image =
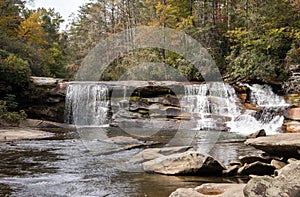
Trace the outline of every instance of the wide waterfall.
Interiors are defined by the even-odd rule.
[[[180,105],[182,110],[191,114],[192,120],[197,123],[195,130],[228,131],[239,133],[243,135],[247,135],[261,129],[265,129],[268,135],[278,132],[283,123],[284,119],[282,112],[288,105],[282,97],[275,94],[269,86],[265,85],[256,85],[240,84],[240,86],[247,87],[250,93],[247,96],[249,104],[253,107],[247,107],[240,99],[236,93],[234,88],[228,84],[220,82],[189,85],[184,86],[185,95],[182,97]],[[75,82],[69,85],[67,90],[66,103],[67,122],[74,124],[79,127],[99,127],[107,126],[109,119],[108,115],[117,118],[114,114],[129,109],[121,107],[125,104],[131,105],[126,100],[127,87],[123,85],[119,95],[114,95],[115,99],[109,98],[109,85],[101,83]],[[131,111],[127,111],[129,118]],[[148,107],[142,106],[144,110]],[[111,121],[119,121],[114,119]]]
[[[109,101],[109,91],[107,86],[102,84],[92,83],[82,83],[76,82],[78,83],[72,83],[68,86],[66,100],[66,110],[67,118],[66,122],[75,124],[76,126],[81,127],[81,126],[86,127],[88,126],[93,127],[104,126],[108,123]]]
[[[247,135],[264,128],[269,135],[277,132],[283,124],[284,118],[280,113],[288,105],[283,98],[275,94],[269,86],[265,85],[246,85],[250,90],[250,101],[256,108],[256,110],[252,109],[245,109],[240,102],[235,92],[234,88],[227,84],[219,82],[211,83],[196,85],[189,85],[185,86],[185,95],[182,100],[188,104],[185,110],[192,114],[192,117],[198,121],[197,130],[225,130],[239,133],[243,135]]]

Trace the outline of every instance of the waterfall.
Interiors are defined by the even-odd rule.
[[[237,101],[235,92],[233,88],[226,84],[220,82],[210,83],[198,85],[189,85],[185,86],[185,95],[182,100],[187,104],[184,110],[190,113],[194,119],[198,119],[198,125],[196,129],[201,130],[205,129],[218,130],[228,130],[226,122],[232,120],[232,116],[236,115],[240,113],[240,109],[237,108],[236,101]]]
[[[108,122],[108,117],[107,119],[109,108],[109,98],[108,100],[109,90],[106,85],[94,83],[82,83],[76,82],[78,83],[70,83],[67,89],[66,102],[66,115],[67,119],[66,122],[74,124],[79,127],[88,127],[86,126],[92,127],[105,126]]]
[[[266,107],[268,108],[273,107],[277,108],[290,106],[288,105],[284,99],[284,98],[277,95],[273,92],[271,87],[267,85],[263,85],[253,84],[255,85],[241,84],[245,86],[246,86],[251,90],[250,101],[251,103],[255,104],[260,107]]]
[[[260,129],[265,129],[268,134],[276,133],[283,123],[284,119],[280,112],[288,106],[288,105],[283,98],[275,94],[269,86],[265,85],[245,85],[251,90],[250,97],[250,102],[258,108],[258,110],[243,109],[242,104],[238,104],[239,100],[235,92],[234,88],[227,84],[215,82],[211,83],[196,85],[189,85],[185,86],[185,96],[183,97],[183,101],[187,106],[183,109],[191,114],[194,119],[198,122],[197,130],[225,130],[239,133],[243,135],[248,135]]]
[[[234,122],[231,123],[232,131],[239,132],[243,134],[247,135],[254,131],[261,129],[265,129],[268,134],[273,134],[277,133],[281,126],[283,125],[284,119],[282,112],[285,108],[290,105],[286,102],[283,97],[277,95],[273,92],[271,87],[267,85],[261,85],[255,84],[251,85],[245,84],[240,84],[247,87],[251,90],[250,97],[250,103],[255,105],[261,111],[249,110],[245,110],[245,112],[236,118]]]

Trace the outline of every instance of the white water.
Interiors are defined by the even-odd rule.
[[[247,109],[243,109],[241,104],[235,92],[234,88],[227,84],[218,82],[196,85],[189,85],[185,86],[185,95],[182,100],[183,109],[191,114],[198,124],[195,130],[211,130],[236,132],[244,135],[248,135],[260,129],[265,129],[268,135],[278,132],[283,123],[284,119],[280,112],[288,105],[283,98],[273,93],[271,87],[264,85],[251,85],[244,84],[251,90],[250,97],[250,101],[259,111]],[[73,83],[68,86],[66,101],[67,122],[75,124],[78,127],[100,127],[107,126],[110,101],[108,97],[109,91],[106,85],[94,83]],[[123,87],[124,94],[123,96],[125,101],[127,88]]]
[[[67,122],[72,123],[79,127],[101,127],[106,126],[108,120],[109,102],[108,95],[109,91],[107,86],[102,84],[88,83],[73,83],[68,86],[66,100],[66,106]]]
[[[199,130],[210,129],[212,130],[225,129],[225,128],[220,128],[220,124],[223,127],[227,127],[224,124],[224,119],[229,119],[231,120],[233,116],[240,114],[240,110],[237,106],[235,102],[237,101],[235,93],[233,88],[226,84],[220,82],[212,83],[197,85],[189,85],[185,86],[185,95],[182,100],[185,102],[187,107],[183,110],[189,111],[195,119],[198,119],[198,125],[195,129]]]
[[[191,85],[185,86],[185,96],[183,100],[188,106],[184,109],[193,115],[194,119],[198,120],[198,125],[196,130],[228,130],[232,132],[236,132],[242,135],[248,135],[260,129],[265,129],[268,135],[278,132],[283,123],[284,117],[278,113],[288,106],[288,105],[283,98],[273,93],[272,89],[268,86],[254,85],[253,86],[247,85],[251,91],[250,97],[252,99],[249,101],[262,111],[257,112],[253,110],[243,110],[238,103],[239,101],[233,87],[223,83],[218,82],[216,83],[212,83],[197,85]]]

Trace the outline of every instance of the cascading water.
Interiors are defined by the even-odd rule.
[[[240,110],[235,103],[237,101],[235,92],[233,88],[226,84],[219,82],[211,83],[197,85],[189,85],[185,86],[185,95],[182,100],[188,104],[185,108],[185,110],[192,114],[193,118],[198,119],[198,125],[196,129],[201,130],[205,129],[218,130],[227,130],[226,122],[231,120],[233,116],[240,114]]]
[[[284,98],[277,95],[273,92],[271,87],[267,85],[263,85],[253,84],[255,85],[241,84],[247,87],[251,90],[250,97],[250,103],[255,105],[260,111],[250,110],[245,110],[244,113],[236,117],[235,121],[230,124],[232,131],[239,132],[245,135],[249,134],[256,130],[263,129],[269,134],[273,134],[277,133],[279,129],[283,124],[284,118],[281,112],[290,105],[284,100]]]
[[[109,101],[108,97],[109,91],[108,87],[106,85],[94,83],[82,83],[76,82],[78,83],[73,83],[69,84],[67,91],[66,100],[66,110],[67,118],[66,122],[74,124],[79,127],[88,127],[86,126],[92,127],[105,126],[108,122]]]
[[[182,100],[188,104],[184,109],[190,113],[198,122],[197,130],[226,130],[239,133],[243,135],[247,135],[264,128],[268,134],[276,133],[278,129],[283,125],[284,117],[279,113],[288,105],[283,98],[273,93],[272,89],[268,86],[252,85],[254,86],[247,85],[251,91],[250,98],[251,98],[250,102],[255,105],[259,109],[258,111],[246,109],[247,110],[242,109],[237,103],[238,99],[234,89],[230,85],[218,82],[211,83],[196,85],[189,85],[185,86],[185,95]]]

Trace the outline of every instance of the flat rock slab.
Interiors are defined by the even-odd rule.
[[[6,129],[0,129],[0,141],[8,141],[26,139],[32,139],[45,137],[49,137],[49,133],[43,131],[30,129],[14,128],[10,128]]]
[[[244,196],[243,193],[243,189],[245,186],[245,184],[227,184],[207,183],[209,184],[204,184],[195,188],[179,188],[168,197],[185,197],[183,196],[192,197],[240,197]]]
[[[245,143],[245,144],[250,145],[256,148],[264,151],[272,155],[288,158],[290,157],[294,157],[299,158],[300,156],[298,152],[300,148],[300,133],[282,133],[284,134],[280,134],[271,136],[262,137],[253,139],[248,139]]]
[[[148,161],[142,164],[143,168],[146,172],[156,173],[168,175],[221,175],[223,170],[226,168],[219,162],[210,156],[194,151],[187,151],[183,153],[178,153],[167,156],[160,157],[153,160]]]

